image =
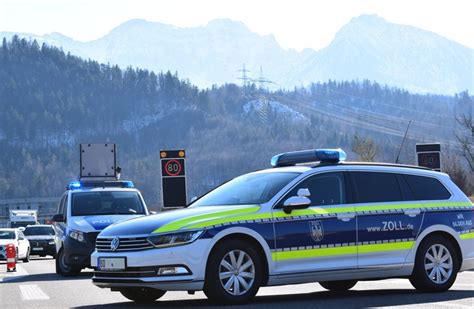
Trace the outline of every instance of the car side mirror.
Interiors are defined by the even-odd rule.
[[[310,195],[310,191],[306,188],[300,188],[297,193],[297,196],[292,196],[285,200],[283,206],[283,210],[286,214],[290,214],[294,209],[303,209],[308,208],[311,204],[311,200],[309,199]]]
[[[52,217],[52,221],[55,222],[65,222],[65,219],[63,214],[56,214]]]

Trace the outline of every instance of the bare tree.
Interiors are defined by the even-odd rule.
[[[455,135],[461,147],[463,155],[471,171],[474,172],[474,118],[473,120],[474,101],[467,91],[459,94],[459,103],[460,113],[456,116],[456,120],[462,129]]]
[[[363,162],[373,162],[377,156],[378,152],[378,148],[376,144],[372,139],[368,138],[362,138],[357,135],[357,134],[353,137],[352,146],[352,151],[358,155],[358,159]]]
[[[457,134],[456,137],[462,149],[463,155],[467,162],[470,168],[471,172],[474,172],[474,124],[472,114],[466,114],[455,118],[460,125],[461,125],[463,129],[468,130],[467,134]]]

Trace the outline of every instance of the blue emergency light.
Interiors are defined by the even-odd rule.
[[[67,190],[75,190],[83,188],[113,187],[130,188],[135,188],[134,183],[131,181],[74,181],[69,183],[66,187]]]
[[[315,149],[298,151],[290,152],[279,154],[271,158],[271,165],[274,167],[288,166],[292,166],[298,164],[317,162],[326,163],[337,163],[346,160],[347,155],[343,150],[339,148],[340,149]]]

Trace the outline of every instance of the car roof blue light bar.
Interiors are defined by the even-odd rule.
[[[135,188],[133,181],[100,181],[96,180],[98,181],[74,181],[69,183],[66,187],[67,190],[75,190],[83,188],[102,188],[109,187],[130,188]]]
[[[337,163],[346,160],[347,156],[343,150],[339,148],[340,149],[316,149],[297,151],[284,153],[274,156],[271,160],[271,164],[273,167],[292,166],[298,164],[309,163],[313,162],[330,163]]]

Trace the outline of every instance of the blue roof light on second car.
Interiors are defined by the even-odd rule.
[[[347,156],[343,150],[339,148],[340,149],[317,149],[298,151],[283,153],[272,157],[271,161],[271,165],[275,167],[290,166],[298,164],[316,162],[331,163],[335,163],[346,160]]]
[[[73,181],[75,182],[70,182],[66,188],[72,190],[81,188],[81,182],[77,181]]]
[[[122,181],[122,184],[124,188],[134,188],[134,183],[131,181]]]

